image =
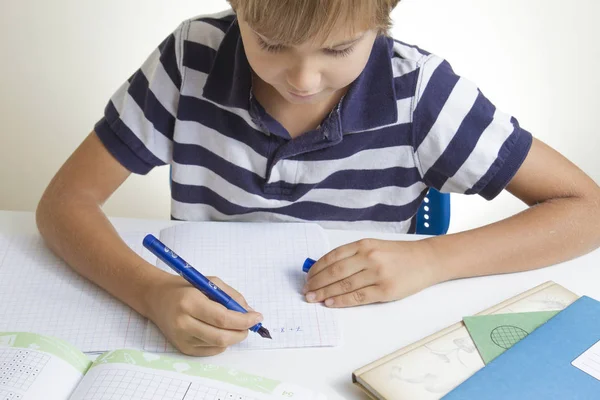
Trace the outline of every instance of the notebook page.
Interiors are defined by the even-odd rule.
[[[263,324],[271,333],[273,340],[264,339],[252,332],[244,342],[232,346],[233,350],[249,349],[334,346],[340,343],[340,333],[334,312],[320,304],[308,304],[301,292],[307,276],[302,271],[302,265],[306,257],[317,259],[327,252],[329,247],[327,238],[321,227],[315,224],[277,223],[235,223],[203,222],[176,225],[161,231],[161,241],[170,247],[184,259],[206,276],[216,276],[241,293],[251,307],[263,314],[264,318]],[[158,352],[174,351],[155,325],[149,321],[145,350]],[[175,273],[163,263],[158,262],[159,268]]]
[[[584,372],[597,379],[600,380],[600,340],[574,360],[571,364]]]
[[[91,363],[84,354],[66,343],[50,338],[28,333],[0,333],[0,399],[21,400],[35,400],[39,399],[52,400],[66,400],[76,387]]]
[[[66,340],[84,352],[100,352],[123,347],[143,348],[146,320],[130,308],[73,271],[47,248],[39,235],[30,235],[8,236],[0,233],[0,331],[33,332]],[[139,254],[143,255],[149,262],[154,263],[156,258],[141,245],[144,234],[140,233],[123,234],[124,240]]]
[[[234,369],[175,358],[163,357],[153,354],[130,350],[118,350],[100,356],[81,381],[75,392],[71,395],[70,400],[108,400],[115,399],[178,400],[270,400],[285,399],[308,400],[325,400],[322,395],[307,388],[250,374]]]

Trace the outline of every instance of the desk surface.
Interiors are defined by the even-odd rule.
[[[336,348],[293,349],[239,352],[228,352],[214,357],[204,358],[199,361],[230,366],[269,377],[311,387],[324,393],[331,400],[338,399],[367,398],[351,382],[352,371],[383,356],[461,320],[463,316],[471,315],[546,281],[552,280],[579,294],[600,299],[600,249],[592,253],[569,262],[539,270],[521,273],[458,280],[436,285],[408,298],[397,302],[337,310],[342,328],[344,343]],[[0,232],[12,234],[37,232],[33,213],[23,212],[0,211]],[[385,239],[412,240],[415,236],[387,234],[379,234],[329,230],[328,233],[332,247],[365,237],[375,237]],[[118,229],[136,231],[161,229],[175,223],[165,220],[144,220],[112,218],[112,222]]]

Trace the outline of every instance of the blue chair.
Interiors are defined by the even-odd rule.
[[[450,194],[440,192],[432,188],[430,188],[426,196],[420,206],[416,216],[416,234],[431,235],[442,235],[447,233],[449,227],[450,217]]]

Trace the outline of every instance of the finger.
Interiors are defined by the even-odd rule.
[[[192,317],[218,328],[230,330],[246,330],[259,322],[262,322],[263,318],[261,314],[254,312],[243,313],[235,311],[229,310],[220,304],[209,299],[198,291],[199,296],[194,296],[193,300],[187,302],[184,306],[184,311]]]
[[[303,292],[308,295],[309,292],[314,292],[319,289],[323,288],[334,283],[345,279],[359,272],[364,269],[365,261],[359,257],[351,256],[350,257],[343,259],[328,266],[315,275],[309,278],[304,287]]]
[[[306,298],[308,302],[322,302],[330,298],[333,298],[345,294],[353,292],[357,290],[371,286],[377,282],[377,278],[373,272],[368,270],[363,270],[348,277],[342,279],[320,289],[307,293]]]
[[[229,295],[245,309],[250,311],[254,311],[249,305],[243,296],[236,290],[220,279],[216,277],[212,277],[209,279],[225,292]]]
[[[353,291],[353,292],[330,298],[325,301],[325,306],[333,308],[342,308],[373,303],[379,302],[381,297],[380,290],[377,286],[374,285],[366,287]]]
[[[358,250],[358,243],[354,242],[346,245],[341,246],[331,251],[322,257],[312,266],[307,275],[308,279],[310,279],[317,274],[330,265],[341,260],[356,254]]]
[[[242,341],[248,336],[248,330],[232,330],[220,329],[186,315],[178,327],[188,337],[197,338],[200,342],[193,343],[195,342],[192,340],[187,340],[186,343],[199,347],[205,347],[209,346],[220,347],[227,347]]]

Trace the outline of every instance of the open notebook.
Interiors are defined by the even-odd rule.
[[[322,228],[315,224],[280,223],[276,224],[200,222],[179,224],[158,232],[121,233],[122,237],[131,248],[151,263],[172,272],[141,245],[146,233],[153,233],[204,274],[218,276],[241,293],[253,308],[265,315],[263,325],[270,330],[274,340],[266,340],[253,333],[242,343],[232,349],[282,348],[288,347],[332,346],[340,343],[340,331],[333,312],[322,305],[305,303],[301,290],[306,279],[300,267],[306,257],[318,258],[329,250],[328,240]],[[101,352],[121,348],[135,348],[158,352],[173,351],[160,332],[153,324],[99,288],[75,273],[47,249],[39,235],[7,236],[0,235],[0,331],[30,332],[58,337],[71,343],[84,352]]]
[[[21,400],[98,400],[111,399],[212,400],[274,400],[278,399],[321,400],[324,396],[307,388],[262,377],[220,366],[189,361],[183,358],[166,357],[134,350],[116,350],[102,354],[92,363],[85,354],[66,342],[54,338],[27,333],[0,333],[0,399]]]

